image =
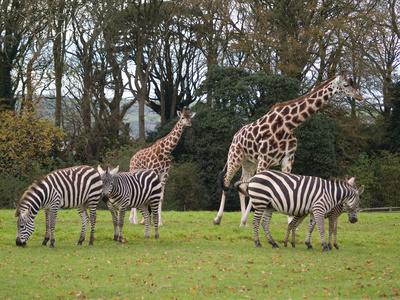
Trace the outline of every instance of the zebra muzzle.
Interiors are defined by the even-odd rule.
[[[102,200],[105,204],[106,203],[109,201],[109,196],[104,194]]]
[[[358,221],[357,217],[353,217],[349,218],[350,223],[356,223]]]
[[[26,242],[21,242],[20,238],[18,238],[20,237],[16,238],[16,245],[19,246],[25,246],[26,244]]]

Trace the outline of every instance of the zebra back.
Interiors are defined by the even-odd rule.
[[[153,210],[157,207],[162,195],[162,186],[157,174],[157,173],[151,170],[135,170],[131,172],[121,172],[112,177],[111,189],[109,193],[109,201],[115,206],[119,207],[123,206],[127,208],[140,207],[148,202]]]
[[[79,207],[88,200],[96,204],[99,200],[102,190],[102,184],[100,176],[96,170],[89,166],[78,166],[54,171],[43,178],[38,180],[31,185],[23,195],[17,206],[15,216],[19,217],[24,210],[31,209],[31,214],[36,215],[40,208],[50,207],[54,206],[62,208],[68,208]]]
[[[331,180],[327,180],[317,177],[296,175],[284,172],[270,170],[266,170],[255,175],[249,182],[248,192],[252,200],[253,206],[264,205],[266,202],[276,210],[285,214],[301,216],[310,213],[312,209],[315,205],[319,206],[324,215],[330,211],[337,205],[342,204],[351,208],[358,206],[359,200],[357,189],[346,181],[338,179]]]

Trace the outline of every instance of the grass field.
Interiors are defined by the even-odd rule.
[[[150,239],[143,239],[144,226],[129,224],[127,215],[124,230],[125,243],[120,244],[112,240],[113,232],[110,213],[106,211],[98,211],[94,246],[76,246],[80,230],[80,218],[75,210],[60,210],[57,218],[55,250],[40,245],[44,236],[44,212],[40,211],[35,221],[36,228],[25,247],[15,247],[16,219],[12,210],[0,210],[0,299],[203,299],[207,298],[216,299],[309,299],[330,298],[337,299],[400,298],[400,213],[361,213],[357,224],[350,224],[344,214],[340,217],[338,225],[338,242],[340,249],[322,253],[318,231],[314,232],[312,239],[314,250],[307,250],[304,241],[306,234],[308,219],[300,226],[297,235],[297,247],[284,248],[283,243],[287,222],[286,216],[274,214],[271,225],[271,233],[281,248],[275,250],[268,244],[264,232],[260,229],[261,249],[254,246],[252,227],[239,227],[240,213],[225,213],[220,226],[214,226],[211,221],[217,212],[163,212],[164,226],[160,228],[160,239],[155,240],[153,226]]]

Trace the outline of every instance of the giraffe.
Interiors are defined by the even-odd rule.
[[[242,174],[241,181],[249,180],[254,174],[267,169],[273,166],[280,166],[282,171],[287,172],[291,172],[294,159],[294,154],[297,146],[297,142],[294,132],[296,128],[318,110],[336,93],[359,100],[363,100],[362,95],[353,86],[353,82],[351,78],[348,79],[345,70],[339,75],[328,80],[311,92],[300,97],[283,103],[279,103],[272,107],[270,111],[265,115],[252,123],[245,125],[234,135],[228,154],[228,158],[224,168],[219,177],[219,186],[222,187],[222,193],[219,211],[213,221],[215,225],[219,225],[222,218],[226,197],[231,180],[241,166],[242,168]],[[246,226],[249,213],[251,209],[251,202],[245,208],[245,196],[239,192],[241,207],[241,211],[242,217],[240,226]]]
[[[129,171],[132,171],[138,169],[148,169],[156,172],[162,184],[162,195],[158,210],[159,222],[158,226],[162,226],[161,211],[162,202],[166,183],[168,178],[168,174],[171,164],[170,155],[178,143],[183,132],[183,128],[186,126],[191,126],[191,120],[195,115],[197,113],[191,113],[189,108],[185,107],[182,112],[178,111],[177,113],[179,120],[169,134],[163,138],[158,140],[151,146],[139,151],[131,158]],[[135,208],[132,208],[129,220],[132,223],[137,224],[137,212]]]

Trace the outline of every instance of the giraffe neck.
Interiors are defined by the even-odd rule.
[[[336,92],[334,78],[333,78],[309,93],[298,98],[284,103],[275,105],[271,110],[275,110],[276,114],[282,118],[282,122],[288,131],[293,131],[322,107]]]
[[[160,141],[162,144],[162,151],[165,155],[169,155],[174,149],[178,143],[182,135],[183,131],[183,125],[181,121],[182,120],[179,120],[174,127],[170,133]]]

